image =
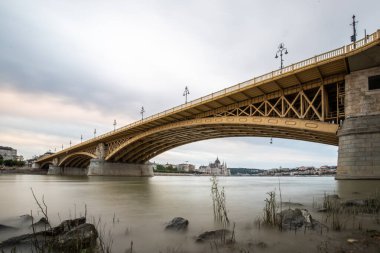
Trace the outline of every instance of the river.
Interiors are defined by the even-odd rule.
[[[40,200],[43,194],[48,208],[48,214],[52,222],[56,224],[61,220],[77,217],[84,214],[85,206],[87,207],[88,216],[100,220],[107,235],[111,231],[113,252],[125,252],[132,241],[135,252],[208,252],[209,245],[202,245],[194,243],[194,237],[205,231],[216,228],[213,218],[210,177],[200,176],[157,176],[149,178],[107,177],[75,177],[32,175],[0,175],[0,223],[23,214],[28,214],[32,211],[34,215],[40,214],[30,191],[31,187]],[[219,177],[219,187],[225,187],[226,201],[229,219],[236,224],[236,239],[244,245],[249,245],[264,239],[271,248],[270,252],[286,252],[285,247],[291,252],[294,236],[292,232],[277,237],[275,232],[270,235],[261,229],[257,229],[254,222],[262,214],[267,192],[277,190],[281,187],[283,201],[302,203],[306,208],[311,209],[321,202],[324,194],[336,194],[345,198],[353,198],[364,197],[380,188],[380,181],[337,181],[332,177]],[[165,223],[177,216],[184,217],[190,221],[188,229],[185,233],[175,233],[164,230]],[[315,245],[304,245],[302,252],[309,247],[315,250]],[[5,239],[6,234],[0,234],[0,241]],[[283,247],[277,246],[280,242],[286,245]]]

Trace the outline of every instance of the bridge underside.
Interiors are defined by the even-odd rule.
[[[79,153],[75,153],[68,156],[64,159],[57,165],[60,167],[65,167],[82,168],[86,168],[89,166],[90,162],[91,159],[96,158],[96,156],[92,154],[84,152],[77,152]]]
[[[107,161],[117,162],[136,163],[141,164],[162,153],[173,148],[186,144],[198,141],[226,137],[268,137],[301,140],[333,145],[338,145],[338,138],[336,134],[338,127],[334,124],[304,120],[294,119],[262,117],[217,117],[213,118],[208,118],[191,120],[154,129],[129,140],[122,145],[115,151],[106,157]]]

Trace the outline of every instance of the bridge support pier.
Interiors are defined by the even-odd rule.
[[[87,175],[92,176],[133,176],[137,177],[148,176],[153,176],[153,165],[147,164],[142,164],[120,163],[113,163],[105,161],[101,159],[91,159]]]
[[[62,171],[61,167],[52,165],[49,165],[49,169],[48,170],[47,175],[62,175]]]
[[[380,76],[380,67],[375,67],[352,72],[345,77],[345,110],[346,118],[341,128],[338,132],[339,142],[338,165],[336,179],[380,179],[380,89],[376,87],[370,87],[369,83],[371,78]]]
[[[88,169],[86,168],[66,167],[62,167],[51,165],[49,167],[48,173],[46,174],[51,175],[57,175],[76,176],[83,176],[87,175],[88,171]]]
[[[375,116],[369,116],[352,118],[346,119],[341,130],[338,132],[339,140],[338,167],[336,179],[380,179],[380,115]]]

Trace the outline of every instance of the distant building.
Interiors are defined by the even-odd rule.
[[[218,160],[218,156],[214,163],[209,163],[209,165],[207,166],[200,166],[199,168],[199,172],[206,174],[217,175],[223,175],[228,176],[230,175],[230,171],[227,167],[227,165],[225,162],[221,163],[219,159]]]
[[[187,164],[188,163],[184,164],[179,164],[177,165],[177,169],[178,171],[193,172],[195,171],[195,165],[191,164]]]
[[[23,156],[18,156],[17,154],[17,150],[10,147],[8,147],[0,146],[0,154],[3,158],[3,160],[8,160],[21,161],[23,160]]]

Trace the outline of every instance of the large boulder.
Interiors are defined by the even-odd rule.
[[[231,233],[229,230],[225,229],[217,229],[219,230],[207,231],[201,234],[197,237],[196,238],[196,242],[204,242],[210,240],[221,240],[224,236],[224,238]]]
[[[174,230],[178,231],[187,229],[189,222],[188,220],[181,217],[175,217],[166,225],[165,229],[168,230]]]
[[[86,219],[85,217],[81,217],[76,219],[70,220],[65,220],[60,223],[57,227],[53,227],[51,230],[47,231],[49,233],[53,235],[59,235],[65,233],[78,226],[86,223]]]
[[[59,252],[76,252],[80,249],[84,249],[89,247],[95,243],[98,236],[98,234],[93,224],[85,223],[87,219],[83,217],[76,219],[63,221],[58,226],[40,231],[35,231],[34,233],[21,235],[10,238],[0,243],[0,249],[17,247],[23,245],[32,245],[37,243],[41,248],[45,249],[56,248],[60,250]],[[43,219],[38,222],[42,224],[48,221]]]
[[[14,228],[14,227],[1,224],[0,225],[0,232],[12,230],[16,230],[16,228]]]
[[[286,230],[298,229],[304,226],[310,227],[314,227],[313,226],[315,222],[312,218],[308,210],[304,209],[300,209],[296,208],[297,209],[287,209],[277,214],[277,219],[282,222],[282,228]]]
[[[62,235],[58,236],[58,238],[55,243],[54,247],[62,250],[65,252],[70,252],[82,249],[85,249],[95,245],[97,240],[98,236],[97,230],[93,224],[86,223],[78,226],[72,229],[66,233]]]

